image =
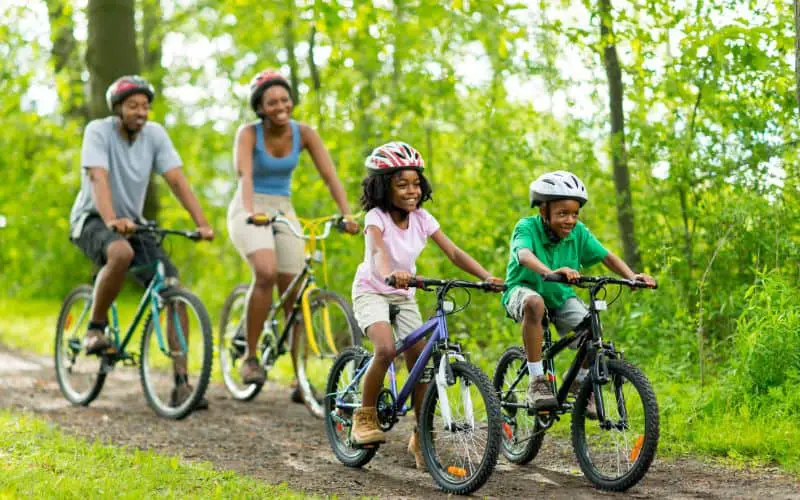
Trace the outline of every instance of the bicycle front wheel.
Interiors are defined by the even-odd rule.
[[[605,414],[604,421],[589,420],[586,414],[587,404],[594,391],[589,379],[584,383],[575,403],[572,416],[572,436],[573,446],[581,468],[586,477],[599,489],[615,491],[624,491],[636,484],[643,478],[654,459],[659,438],[659,416],[655,394],[649,381],[639,369],[622,360],[607,360],[609,382],[599,385],[600,393],[593,396],[601,399]]]
[[[219,358],[220,366],[225,386],[231,395],[236,399],[242,401],[250,401],[258,395],[264,384],[245,384],[241,379],[239,372],[240,363],[243,363],[247,352],[247,343],[245,321],[247,302],[248,285],[237,285],[227,298],[222,309],[217,347]]]
[[[141,381],[147,402],[159,416],[174,419],[185,418],[203,397],[208,386],[212,364],[212,332],[207,311],[198,297],[184,289],[169,289],[162,292],[163,306],[158,316],[148,318],[142,338],[140,364]],[[160,333],[154,328],[158,321]]]
[[[89,405],[99,394],[104,384],[106,376],[103,370],[102,357],[86,354],[83,346],[83,342],[91,315],[92,295],[92,287],[88,285],[81,285],[72,290],[63,303],[60,311],[56,328],[54,356],[56,376],[61,391],[69,402],[79,405]]]
[[[516,464],[526,464],[535,458],[541,447],[545,434],[545,430],[540,424],[536,415],[529,415],[526,405],[526,393],[530,380],[526,357],[523,349],[519,347],[511,347],[504,352],[499,361],[494,376],[494,387],[497,392],[502,412],[502,451],[507,460]]]
[[[324,401],[317,389],[324,387],[336,357],[348,347],[359,346],[361,334],[349,303],[341,296],[334,292],[319,289],[313,291],[310,296],[310,324],[312,331],[307,331],[304,318],[300,319],[301,323],[296,349],[292,348],[295,371],[304,404],[314,416],[322,419],[325,415]],[[314,338],[313,343],[308,338]]]
[[[455,383],[446,387],[446,400],[439,392],[436,383],[431,383],[426,393],[421,411],[420,426],[421,447],[428,469],[438,486],[445,492],[459,494],[469,494],[481,487],[487,480],[496,465],[500,444],[500,407],[492,385],[487,376],[475,366],[466,362],[453,362],[451,366]]]

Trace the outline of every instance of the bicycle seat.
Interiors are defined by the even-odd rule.
[[[395,323],[396,318],[400,312],[400,308],[399,306],[394,304],[390,304],[389,307],[389,314],[390,324],[394,325]]]

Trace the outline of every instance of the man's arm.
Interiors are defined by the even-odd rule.
[[[136,225],[131,219],[127,218],[117,219],[113,206],[111,190],[108,181],[108,170],[102,167],[87,167],[87,171],[91,184],[91,190],[94,203],[97,210],[106,225],[111,228],[122,234],[129,234],[135,229]]]
[[[214,234],[186,178],[181,167],[177,167],[169,170],[163,174],[164,177],[171,190],[181,203],[183,207],[187,210],[204,238],[209,240],[213,239]]]

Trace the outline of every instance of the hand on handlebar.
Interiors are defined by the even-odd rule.
[[[107,227],[112,230],[126,236],[131,234],[137,229],[137,225],[134,221],[126,217],[114,219],[107,223]]]
[[[266,214],[262,213],[252,213],[247,216],[246,223],[258,226],[265,226],[271,224],[271,217]]]
[[[214,230],[208,225],[204,225],[197,228],[197,232],[201,239],[208,241],[212,241],[215,236]]]
[[[407,289],[410,282],[413,277],[410,273],[403,271],[394,271],[384,280],[388,285],[400,289]]]
[[[572,283],[576,282],[580,277],[580,273],[577,271],[568,267],[562,267],[554,271],[555,274],[559,274],[563,276],[567,281]]]
[[[505,287],[504,280],[497,277],[491,276],[487,278],[486,277],[485,282],[493,285],[491,289],[493,291],[504,291]]]
[[[360,229],[360,224],[356,221],[350,218],[346,217],[342,220],[342,227],[344,231],[350,234],[354,235],[359,233]]]
[[[657,288],[657,284],[654,278],[649,275],[645,273],[641,273],[634,275],[633,280],[645,283],[648,287],[653,288]]]

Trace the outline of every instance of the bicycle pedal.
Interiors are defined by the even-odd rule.
[[[433,367],[426,367],[423,372],[418,382],[418,383],[422,384],[426,384],[432,382],[434,378],[434,371]]]

